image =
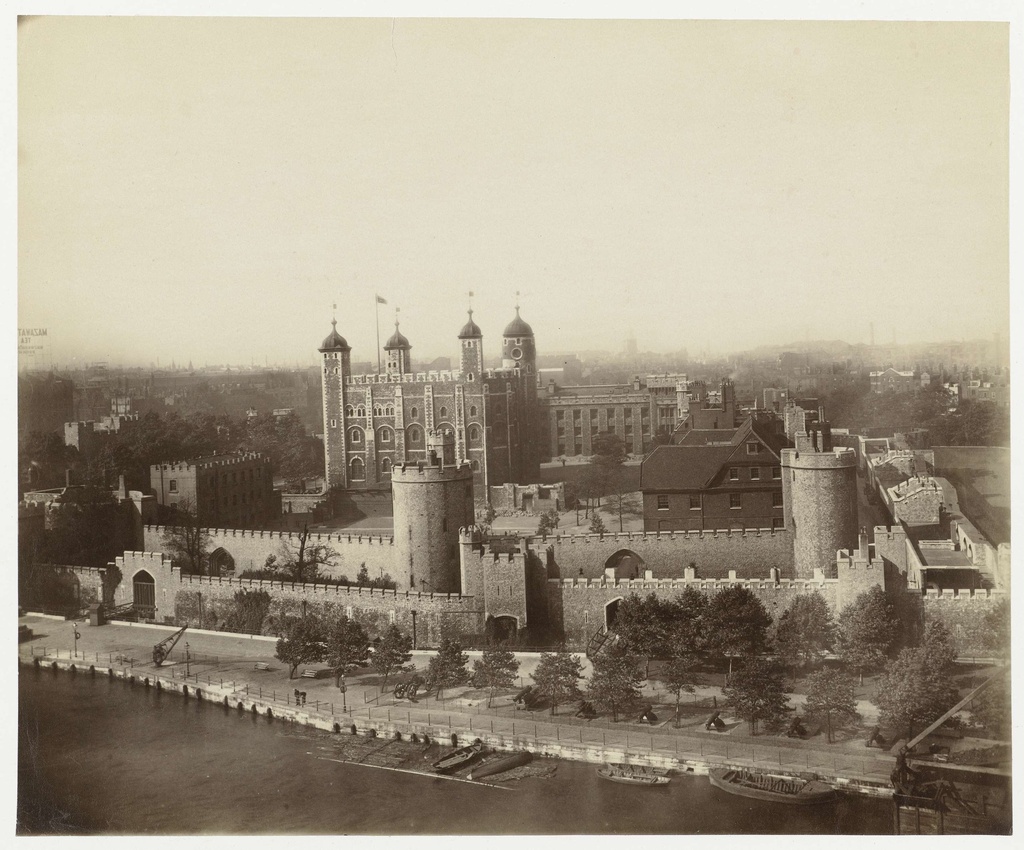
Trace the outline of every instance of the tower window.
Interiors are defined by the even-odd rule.
[[[473,404],[470,408],[470,416],[474,417],[478,415],[478,410],[476,406]]]
[[[391,430],[388,428],[381,428],[379,431],[379,442],[382,444],[392,444],[392,439]]]
[[[440,408],[439,415],[441,419],[443,419],[447,418],[447,408],[443,406]]]
[[[350,466],[352,480],[365,480],[365,467],[362,460],[357,457],[352,459]]]
[[[169,481],[169,492],[177,492],[177,482],[174,478]]]
[[[354,416],[354,409],[352,405],[347,405],[345,409],[345,413],[346,417],[350,418]]]
[[[469,430],[469,437],[470,441],[475,442],[479,440],[479,430],[476,426],[472,426]]]
[[[421,430],[417,427],[409,428],[408,435],[408,440],[411,445],[419,445],[422,439]]]
[[[415,419],[418,417],[418,408],[414,406],[411,409],[410,414],[410,418]]]
[[[467,375],[467,380],[471,382],[474,380],[474,374],[470,371]]]
[[[361,417],[365,417],[366,413],[366,410],[364,406],[360,405],[356,410],[357,416]]]
[[[358,444],[362,442],[362,431],[358,428],[354,428],[349,432],[350,442],[354,444]]]
[[[480,467],[479,461],[475,459],[471,461],[471,468],[475,471],[479,471]]]
[[[337,420],[333,418],[330,421],[330,427],[335,428],[337,427]]]

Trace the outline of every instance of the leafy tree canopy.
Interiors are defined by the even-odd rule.
[[[748,661],[743,668],[730,676],[729,684],[723,689],[723,693],[738,716],[748,721],[751,734],[756,734],[759,722],[771,727],[777,726],[785,716],[789,704],[782,675],[775,666],[764,660],[755,658]]]
[[[587,692],[592,701],[599,707],[612,712],[613,722],[617,722],[618,711],[627,709],[639,701],[641,693],[640,689],[645,676],[641,668],[642,660],[633,655],[613,649],[599,654],[593,660],[593,672],[590,678]]]
[[[570,654],[568,651],[562,650],[556,653],[542,653],[537,666],[532,676],[537,690],[550,701],[552,715],[558,704],[574,699],[579,693],[579,681],[582,676],[582,665],[578,656]]]
[[[275,657],[290,666],[289,678],[294,678],[297,669],[300,665],[322,661],[326,653],[326,629],[323,621],[313,616],[307,616],[291,622],[284,633],[277,641]]]
[[[817,592],[796,596],[780,618],[776,627],[776,645],[780,653],[787,661],[805,665],[815,662],[832,647],[835,626],[830,608],[822,595]]]
[[[843,672],[828,667],[813,673],[808,679],[808,691],[805,706],[806,713],[811,716],[820,718],[825,722],[829,744],[833,742],[834,729],[843,724],[856,719],[858,715],[854,693],[853,681]]]

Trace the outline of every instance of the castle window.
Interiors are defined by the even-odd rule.
[[[778,508],[783,506],[783,494],[779,491],[775,491],[772,495],[772,506]]]
[[[777,479],[775,480],[781,479],[781,467],[777,466],[772,466],[772,479]]]
[[[476,406],[472,405],[470,408],[470,416],[474,417],[478,415],[478,410]]]
[[[381,462],[381,475],[384,476],[391,475],[392,467],[392,462],[390,458],[384,457]]]
[[[354,480],[365,480],[365,467],[362,460],[357,457],[352,459],[350,466],[350,477]]]
[[[741,494],[737,493],[731,493],[729,499],[730,497],[730,509],[742,509],[742,501]]]
[[[352,405],[347,405],[345,409],[345,415],[350,418],[354,416],[354,409]]]
[[[383,407],[380,405],[374,405],[373,412],[373,416],[382,416],[384,415],[383,411]]]
[[[337,420],[333,418],[330,421],[330,427],[333,428],[337,427]]]
[[[750,467],[750,480],[760,480],[760,468],[756,467]]]
[[[467,380],[471,383],[474,379],[474,374],[470,371],[467,375]]]
[[[469,437],[470,441],[475,442],[479,440],[480,433],[478,428],[476,426],[472,426],[469,430]]]
[[[381,444],[392,444],[392,433],[390,428],[384,427],[378,430],[378,439]]]
[[[395,408],[391,405],[387,405],[385,408],[385,415],[389,416],[393,416],[395,413]]]
[[[177,492],[177,482],[174,478],[169,481],[169,492],[173,493]]]
[[[689,504],[690,510],[700,510],[702,506],[701,496],[698,494],[691,494],[689,498]]]
[[[363,437],[361,429],[357,428],[352,428],[349,433],[349,437],[350,443],[355,444],[360,444],[362,441],[362,437]]]
[[[418,408],[414,406],[412,406],[410,414],[410,418],[415,419],[418,417]]]
[[[471,468],[475,471],[479,471],[480,467],[480,465],[479,461],[475,459],[471,461]]]
[[[440,409],[439,414],[439,418],[443,419],[447,418],[447,408],[443,406]]]
[[[357,416],[361,417],[365,417],[366,413],[366,410],[364,406],[360,405],[356,410]]]
[[[739,480],[739,468],[733,467],[729,469],[728,474],[729,480],[735,481]]]
[[[668,495],[657,495],[657,510],[669,510],[669,499]]]
[[[422,433],[418,427],[409,428],[408,435],[408,442],[412,445],[420,445],[422,438]]]

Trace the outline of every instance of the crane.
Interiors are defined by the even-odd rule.
[[[153,659],[154,663],[158,668],[164,662],[176,644],[188,627],[187,624],[157,644],[153,648]]]

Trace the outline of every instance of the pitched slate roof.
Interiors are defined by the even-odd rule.
[[[706,446],[663,445],[658,447],[645,458],[641,464],[640,491],[675,490],[692,490],[706,487],[735,451],[735,446]]]

